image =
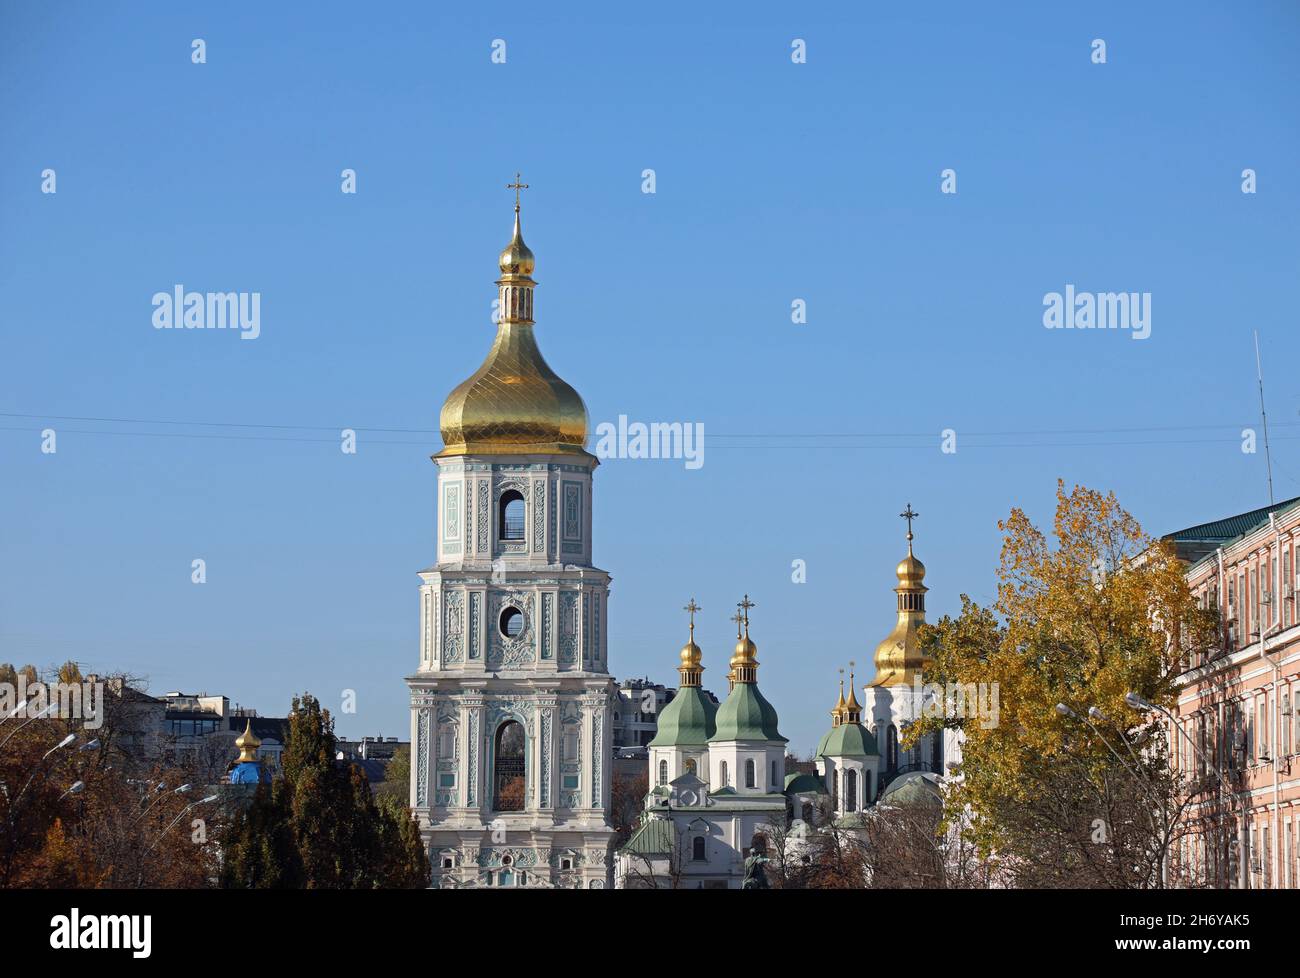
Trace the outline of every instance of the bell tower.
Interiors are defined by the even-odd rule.
[[[513,237],[499,256],[498,319],[493,345],[479,369],[450,393],[440,413],[443,448],[437,455],[437,562],[421,572],[419,669],[407,678],[412,710],[411,806],[428,846],[435,887],[604,887],[610,883],[611,682],[607,667],[606,613],[610,576],[592,563],[592,475],[599,461],[586,450],[588,418],[582,398],[547,365],[534,337],[533,305],[535,257],[521,237],[519,192],[528,187],[516,175]]]

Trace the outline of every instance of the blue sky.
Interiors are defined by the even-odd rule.
[[[490,344],[495,255],[508,240],[513,172],[525,177],[524,231],[538,259],[537,336],[550,364],[585,396],[591,418],[703,422],[707,462],[608,460],[596,473],[596,563],[613,573],[609,652],[613,671],[672,683],[688,597],[698,599],[706,685],[724,689],[734,601],[749,592],[763,684],[795,749],[807,752],[826,725],[839,667],[856,658],[860,677],[893,620],[893,567],[904,552],[902,507],[918,509],[917,551],[929,568],[931,618],[993,595],[999,520],[1015,504],[1047,523],[1057,478],[1114,491],[1150,531],[1163,532],[1265,503],[1264,455],[1242,453],[1240,430],[1258,420],[1252,328],[1263,343],[1277,498],[1300,495],[1296,310],[1300,8],[1292,3],[885,5],[566,6],[562,12],[413,5],[6,4],[0,7],[0,268],[4,355],[0,357],[0,661],[79,662],[148,676],[152,689],[218,692],[275,715],[302,689],[337,707],[343,689],[357,690],[357,713],[338,718],[345,735],[408,733],[406,675],[418,664],[416,571],[432,562],[437,413],[448,391],[476,368]],[[261,292],[261,337],[152,329],[150,298],[175,287]],[[1079,290],[1151,292],[1152,335],[1043,329],[1042,297],[1071,283]],[[338,450],[340,428],[399,430],[362,432],[355,457]],[[39,452],[43,427],[59,431],[56,455]],[[340,193],[342,168],[357,170],[358,194]],[[942,169],[957,171],[957,195],[940,194]],[[208,584],[190,583],[192,559],[207,561]],[[206,40],[207,64],[190,63],[191,39]],[[791,64],[791,39],[807,41],[807,64]],[[790,323],[792,299],[807,301],[808,323]],[[57,171],[57,194],[40,193],[43,169]],[[1092,39],[1106,40],[1107,64],[1090,62]],[[1240,192],[1246,167],[1258,172],[1258,194]],[[940,452],[942,429],[957,431],[957,453]],[[493,39],[506,39],[507,63],[490,63]],[[792,560],[807,561],[807,584],[791,583]],[[657,193],[641,193],[642,169],[656,170]]]

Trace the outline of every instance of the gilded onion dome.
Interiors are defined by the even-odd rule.
[[[911,686],[931,660],[922,650],[918,628],[925,623],[925,593],[929,590],[923,583],[926,571],[924,564],[912,554],[912,541],[911,520],[918,514],[911,512],[910,503],[903,516],[908,519],[908,554],[896,567],[898,584],[894,590],[897,596],[897,620],[894,629],[877,647],[874,658],[876,674],[870,685],[874,687]]]
[[[692,597],[685,609],[690,613],[690,635],[687,644],[682,647],[679,657],[679,663],[680,687],[697,687],[701,685],[701,677],[704,670],[702,663],[702,653],[700,647],[694,642],[694,612],[701,610]]]
[[[440,425],[444,446],[438,457],[478,454],[585,454],[588,423],[586,407],[578,393],[549,367],[539,350],[534,336],[533,303],[535,256],[523,241],[517,200],[512,240],[499,255],[499,320],[494,344],[479,369],[452,391],[441,408]]]
[[[251,718],[247,721],[245,731],[237,737],[234,743],[240,752],[236,763],[257,762],[256,752],[262,743],[251,730]]]

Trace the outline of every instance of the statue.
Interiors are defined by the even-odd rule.
[[[756,833],[752,839],[750,854],[745,860],[745,872],[741,888],[746,890],[765,889],[770,888],[766,874],[765,867],[769,861],[766,850],[766,837],[761,833]]]

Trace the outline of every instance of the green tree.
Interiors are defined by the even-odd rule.
[[[416,823],[404,809],[400,811],[377,806],[364,772],[356,765],[335,760],[336,746],[332,717],[310,693],[293,699],[288,736],[282,756],[283,776],[268,789],[262,785],[246,811],[234,819],[224,842],[223,886],[231,887],[297,887],[315,889],[415,887],[428,886],[429,865]]]

